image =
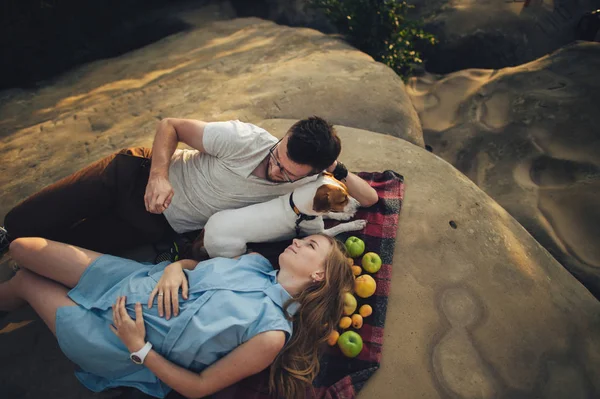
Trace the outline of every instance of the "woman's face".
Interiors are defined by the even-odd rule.
[[[301,239],[294,239],[291,245],[287,247],[283,253],[279,257],[280,268],[293,273],[300,278],[308,278],[313,279],[313,275],[317,275],[319,280],[323,278],[324,264],[332,248],[332,244],[326,237],[319,235],[314,235]]]

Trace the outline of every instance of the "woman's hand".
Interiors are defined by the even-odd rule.
[[[135,352],[141,349],[145,344],[145,329],[142,311],[142,305],[138,302],[135,306],[136,318],[134,321],[129,315],[125,307],[125,296],[117,297],[117,302],[112,306],[113,312],[113,323],[110,328],[114,334],[121,339],[130,352]]]
[[[151,309],[155,296],[157,299],[158,312],[160,317],[166,316],[166,319],[169,320],[172,314],[176,317],[179,313],[179,289],[181,286],[182,298],[188,300],[188,282],[182,266],[180,262],[174,262],[166,267],[161,278],[151,293],[148,302],[148,308]]]

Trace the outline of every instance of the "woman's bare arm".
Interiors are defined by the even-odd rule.
[[[285,344],[285,333],[281,331],[268,331],[255,336],[203,371],[199,374],[190,371],[172,363],[153,350],[147,356],[144,363],[160,380],[187,398],[200,398],[212,394],[266,368],[271,364]]]
[[[181,265],[182,269],[193,270],[195,269],[199,262],[192,259],[184,259],[180,260],[173,263],[178,263]]]

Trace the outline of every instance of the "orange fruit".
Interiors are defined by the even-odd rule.
[[[372,313],[372,307],[369,305],[362,305],[359,310],[359,314],[364,318],[370,316]]]
[[[352,327],[356,329],[360,329],[362,327],[363,323],[363,317],[359,314],[353,314],[351,318],[352,320]]]
[[[374,279],[369,275],[364,274],[360,276],[355,279],[355,294],[362,298],[367,298],[371,296],[375,293],[376,289],[376,283]]]
[[[346,316],[345,316],[340,319],[339,326],[340,328],[345,329],[349,328],[352,323],[352,319],[350,317]]]
[[[336,344],[338,339],[340,335],[338,331],[337,330],[333,330],[330,334],[327,341],[328,345],[333,346]]]
[[[354,259],[352,258],[347,258],[347,261],[349,266],[353,266],[354,264]]]
[[[352,271],[354,276],[359,276],[362,272],[362,268],[360,266],[356,265],[355,265],[353,266],[352,267]]]

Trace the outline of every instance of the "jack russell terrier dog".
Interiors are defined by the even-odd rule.
[[[252,205],[237,209],[224,210],[216,213],[210,217],[204,228],[203,247],[209,257],[236,257],[247,252],[247,242],[272,242],[289,239],[302,235],[324,233],[332,237],[344,232],[360,230],[366,226],[366,220],[357,220],[339,224],[329,229],[324,228],[323,216],[340,221],[346,221],[353,217],[360,203],[348,194],[346,186],[327,172],[323,172],[316,180],[297,188],[293,192],[279,197],[267,202]]]

